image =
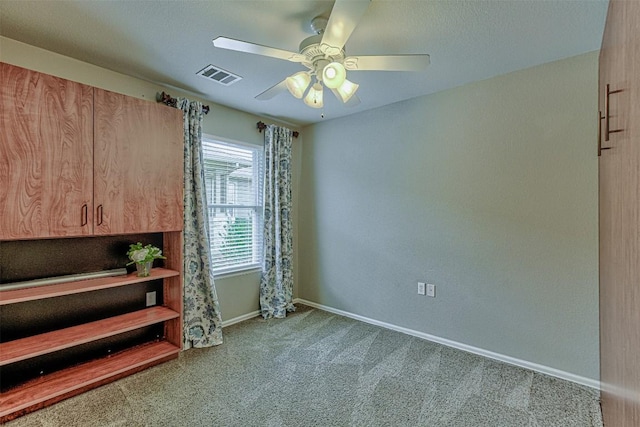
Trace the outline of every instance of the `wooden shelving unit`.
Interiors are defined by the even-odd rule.
[[[0,132],[8,154],[0,159],[0,169],[10,171],[0,189],[4,203],[0,207],[0,242],[57,240],[47,247],[77,248],[80,261],[70,274],[90,272],[96,264],[87,251],[92,245],[80,243],[75,239],[96,239],[102,249],[113,249],[102,239],[162,234],[164,268],[154,268],[149,278],[130,275],[85,280],[21,289],[0,291],[0,308],[6,312],[21,312],[5,330],[19,330],[14,338],[5,332],[0,340],[0,363],[5,387],[0,394],[0,424],[34,410],[178,356],[182,348],[183,306],[182,276],[183,180],[183,114],[181,110],[78,83],[0,62]],[[150,288],[160,290],[161,283],[162,305],[144,309],[144,303],[138,304],[138,290]],[[33,275],[47,277],[50,265],[36,263],[31,275],[18,274],[16,280],[26,280]],[[103,252],[110,264],[122,264],[115,252]],[[62,301],[60,312],[47,310]],[[85,302],[80,294],[92,292],[94,299],[88,293]],[[65,195],[51,190],[65,188]],[[39,174],[29,174],[35,167]]]
[[[182,232],[164,232],[163,237],[163,252],[166,257],[164,268],[153,268],[149,277],[139,277],[134,273],[128,275],[85,280],[28,288],[0,291],[0,307],[5,306],[96,291],[101,291],[153,281],[162,281],[162,305],[139,309],[105,318],[5,342],[0,343],[0,367],[9,367],[40,357],[106,339],[156,325],[162,325],[162,337],[152,342],[140,342],[119,352],[95,359],[80,362],[76,365],[49,373],[17,385],[0,394],[0,424],[25,414],[152,366],[178,357],[182,347]]]

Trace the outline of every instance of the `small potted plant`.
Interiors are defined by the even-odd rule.
[[[167,259],[162,255],[162,251],[158,248],[150,244],[144,246],[139,242],[135,244],[130,244],[127,255],[132,262],[126,263],[127,266],[135,263],[138,274],[141,277],[146,277],[150,275],[150,272],[154,259]]]

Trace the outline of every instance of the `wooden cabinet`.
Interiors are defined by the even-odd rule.
[[[6,64],[0,62],[2,110],[0,116],[0,240],[178,231],[183,228],[183,120],[181,111],[164,105],[111,92]]]
[[[94,228],[95,234],[118,234],[134,232],[152,232],[182,230],[183,224],[183,121],[181,111],[167,106],[110,92],[95,88],[94,93],[95,128],[94,139],[94,201],[97,216]]]
[[[88,86],[6,64],[0,62],[0,219],[0,240],[88,235],[92,233],[93,171],[93,88]]]
[[[79,293],[91,299],[98,295],[109,304],[115,301],[120,312],[113,314],[110,307],[99,313],[74,317],[70,325],[46,325],[46,330],[31,330],[46,308],[30,309],[33,315],[19,337],[0,336],[0,369],[11,374],[12,382],[3,384],[0,393],[0,423],[164,361],[177,357],[182,347],[183,120],[182,111],[156,103],[129,97],[6,64],[0,64],[0,241],[59,242],[93,242],[119,235],[161,236],[165,259],[163,268],[154,268],[150,277],[138,278],[135,274],[13,290],[0,290],[0,309],[23,313],[24,304],[71,307],[85,310],[86,302],[77,299]],[[162,295],[161,306],[126,308],[112,295],[120,291],[143,293],[148,285]],[[117,341],[118,347],[104,355],[101,348]],[[33,370],[35,365],[44,367],[42,372]],[[74,354],[73,361],[65,360],[68,354]],[[77,236],[81,239],[51,239]],[[52,320],[61,317],[54,311]]]
[[[640,304],[640,161],[640,30],[640,2],[632,1],[611,0],[609,7],[600,57],[599,72],[599,108],[601,112],[601,132],[599,136],[603,150],[599,158],[600,309],[600,347],[602,407],[605,426],[620,427],[640,425]]]

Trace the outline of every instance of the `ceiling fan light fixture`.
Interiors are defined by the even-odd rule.
[[[300,71],[286,78],[285,81],[286,86],[290,93],[296,98],[301,99],[305,91],[309,85],[311,81],[310,75],[304,71]]]
[[[343,83],[338,87],[334,90],[336,91],[340,97],[343,103],[348,102],[355,93],[359,87],[359,84],[354,83],[346,79],[345,79]]]
[[[305,98],[304,99],[304,103],[308,106],[314,108],[323,108],[323,88],[321,84],[315,83],[309,90]]]
[[[322,79],[325,86],[331,89],[335,89],[339,87],[343,84],[346,79],[346,72],[345,68],[341,63],[337,62],[332,62],[325,66],[322,73],[323,76]]]
[[[313,19],[309,28],[314,35],[307,37],[299,43],[298,52],[294,52],[221,36],[214,39],[213,43],[215,47],[298,63],[308,69],[291,75],[255,97],[259,100],[269,100],[286,89],[296,98],[303,100],[307,106],[314,108],[323,108],[323,94],[325,86],[340,100],[349,107],[360,104],[360,98],[355,94],[360,86],[346,79],[347,71],[423,71],[429,64],[429,54],[378,55],[346,56],[345,45],[356,27],[370,5],[371,0],[336,0],[328,17],[321,16]]]

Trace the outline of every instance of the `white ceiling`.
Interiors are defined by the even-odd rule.
[[[269,101],[257,101],[254,97],[294,72],[304,69],[300,64],[266,57],[214,48],[211,40],[220,35],[296,52],[301,41],[310,35],[309,21],[317,15],[329,15],[333,2],[320,0],[210,0],[206,1],[148,0],[87,0],[57,1],[0,0],[0,35],[146,80],[182,89],[219,104],[300,125],[321,121],[321,111],[327,120],[540,64],[600,49],[608,0],[374,0],[344,47],[348,55],[431,54],[431,64],[426,72],[349,71],[348,78],[361,85],[357,92],[362,104],[347,108],[326,92],[324,110],[311,109],[285,91]],[[244,78],[228,87],[207,80],[195,74],[210,63]]]

